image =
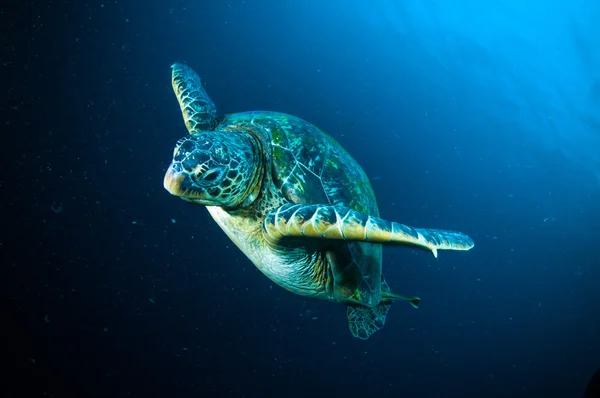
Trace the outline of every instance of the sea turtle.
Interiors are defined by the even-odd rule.
[[[315,126],[297,117],[281,113],[262,111],[235,113],[219,117],[197,74],[185,64],[172,64],[172,85],[178,100],[189,135],[179,140],[175,147],[172,161],[164,178],[164,187],[173,195],[190,202],[206,206],[213,218],[228,236],[262,273],[279,286],[299,295],[346,304],[351,334],[364,340],[383,326],[393,300],[406,300],[417,308],[420,298],[405,297],[392,293],[382,274],[382,244],[411,245],[432,251],[435,257],[439,249],[468,250],[473,247],[473,241],[466,235],[451,231],[414,228],[379,218],[377,202],[369,180],[360,166],[340,144]]]

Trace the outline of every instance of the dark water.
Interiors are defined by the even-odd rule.
[[[2,397],[42,396],[113,397],[292,397],[299,396],[458,397],[579,397],[600,362],[600,186],[600,57],[597,1],[499,2],[489,9],[474,1],[405,2],[387,1],[199,1],[13,2],[0,8],[2,30],[0,60],[2,142],[0,149],[2,296],[1,340],[6,370],[0,374]],[[177,139],[187,134],[170,83],[170,64],[182,60],[198,71],[221,114],[254,109],[288,112],[311,121],[340,141],[370,174],[384,217],[415,226],[454,229],[470,234],[477,244],[471,252],[441,252],[439,258],[408,248],[384,249],[384,272],[394,291],[423,298],[420,310],[394,304],[384,329],[365,342],[350,337],[343,306],[307,300],[274,286],[228,241],[203,208],[180,201],[163,190],[162,179]]]

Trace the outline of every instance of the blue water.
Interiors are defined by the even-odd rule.
[[[0,110],[4,128],[2,193],[5,226],[1,244],[5,342],[14,370],[7,386],[55,396],[258,397],[342,396],[415,397],[580,397],[590,376],[600,365],[600,241],[600,3],[591,0],[515,1],[242,1],[201,0],[162,2],[102,2],[42,4],[11,14],[10,33],[3,41],[1,78],[5,94]],[[413,226],[459,230],[472,236],[476,247],[468,252],[441,252],[439,257],[409,248],[384,248],[384,273],[394,291],[423,299],[418,311],[400,303],[392,306],[385,328],[366,341],[351,338],[343,306],[298,297],[272,284],[238,251],[202,208],[171,197],[161,185],[175,142],[187,133],[170,82],[170,64],[185,61],[199,73],[220,114],[252,110],[272,110],[300,116],[325,130],[347,148],[371,178],[383,217]]]

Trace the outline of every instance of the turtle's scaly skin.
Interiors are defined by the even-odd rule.
[[[201,78],[187,66],[176,63],[173,67],[174,72],[172,76],[172,87],[179,102],[186,127],[190,132],[195,131],[212,130],[216,127],[217,121],[216,108],[213,102],[207,94],[201,83]]]
[[[466,235],[449,231],[414,228],[380,219],[374,192],[365,173],[352,157],[332,138],[310,123],[290,115],[272,112],[246,112],[227,115],[219,122],[214,105],[202,87],[198,76],[187,66],[176,63],[173,67],[173,85],[190,135],[178,142],[163,184],[170,193],[191,202],[205,205],[216,222],[244,254],[273,282],[296,294],[348,305],[348,319],[353,336],[365,339],[383,326],[392,300],[406,300],[416,307],[420,299],[400,296],[391,292],[382,275],[382,243],[412,245],[430,250],[437,256],[437,249],[469,250],[474,244]]]

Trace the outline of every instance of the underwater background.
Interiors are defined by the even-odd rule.
[[[0,396],[155,397],[294,397],[317,396],[440,397],[580,397],[590,376],[600,365],[600,8],[597,0],[547,1],[250,0],[142,1],[39,1],[10,1],[1,5],[0,89],[2,234],[0,238],[1,277],[0,339],[4,356]],[[314,123],[339,141],[365,169],[376,191],[382,217],[414,226],[450,229],[470,234],[476,245],[470,252],[440,252],[439,257],[406,247],[384,248],[383,270],[392,290],[423,299],[418,311],[400,302],[392,307],[384,329],[363,342],[350,336],[343,305],[309,300],[284,291],[265,278],[219,229],[205,209],[174,198],[163,189],[162,180],[177,140],[187,134],[170,81],[171,63],[185,62],[199,73],[220,114],[251,110],[272,110],[293,114]]]

